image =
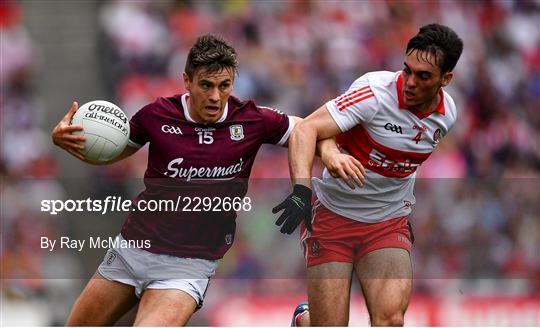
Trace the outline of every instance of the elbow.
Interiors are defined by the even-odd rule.
[[[308,134],[311,132],[312,128],[309,123],[305,120],[302,120],[296,124],[291,134],[292,135],[296,135],[296,136]]]
[[[297,123],[291,134],[291,138],[292,140],[297,139],[309,139],[318,140],[323,139],[319,134],[315,124],[314,124],[309,120],[305,120],[305,119]]]

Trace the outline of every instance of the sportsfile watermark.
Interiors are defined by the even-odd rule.
[[[248,212],[253,208],[251,197],[197,197],[179,196],[175,199],[142,199],[135,201],[118,196],[108,196],[104,199],[94,199],[89,197],[85,199],[47,200],[42,200],[40,210],[51,215],[56,215],[63,212],[95,212],[104,215],[110,212],[216,212],[228,212],[233,211],[237,212],[241,211]]]
[[[231,277],[231,272],[240,272],[242,279],[267,278],[271,279],[302,278],[306,263],[305,254],[314,259],[322,258],[332,251],[332,245],[312,234],[299,246],[299,235],[303,231],[302,222],[292,235],[282,234],[276,222],[282,213],[272,213],[272,208],[281,203],[292,191],[290,178],[255,179],[249,180],[249,190],[245,194],[247,182],[221,181],[182,183],[176,180],[171,183],[164,179],[142,180],[113,179],[101,176],[90,181],[77,178],[63,181],[65,188],[59,191],[57,182],[51,179],[27,179],[18,184],[3,188],[0,220],[6,263],[16,263],[2,277],[15,278],[91,278],[109,248],[155,250],[164,241],[171,242],[171,249],[175,251],[186,245],[213,250],[219,245],[231,248],[233,265],[216,274],[222,277]],[[540,209],[538,179],[425,179],[417,178],[415,184],[416,203],[397,200],[404,209],[413,209],[408,219],[414,238],[412,249],[415,277],[431,279],[440,277],[498,279],[505,271],[517,278],[530,279],[531,268],[540,263],[538,231]],[[373,194],[365,205],[357,197],[365,188],[357,188],[345,195],[336,194],[329,204],[349,205],[354,210],[379,212],[383,209],[375,201],[384,200],[384,194],[377,200]],[[411,247],[407,237],[408,227],[399,226],[399,232],[387,240],[395,247]],[[324,222],[319,214],[328,212],[317,205],[312,224],[316,233]],[[56,269],[45,272],[24,270],[30,262]],[[139,242],[134,245],[115,242],[115,237],[125,230],[127,242]],[[511,266],[516,257],[526,265]],[[203,212],[213,210],[227,210],[230,205],[231,212]],[[69,265],[57,265],[67,259],[71,261]],[[20,253],[21,245],[30,251]],[[138,229],[142,234],[127,234]],[[254,269],[244,271],[247,264]],[[241,197],[235,201],[226,197]],[[246,195],[246,207],[241,208]],[[142,197],[150,202],[138,202]],[[150,192],[140,193],[148,187]],[[363,242],[357,238],[354,243]]]

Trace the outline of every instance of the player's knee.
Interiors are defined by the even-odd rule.
[[[404,324],[404,313],[401,312],[403,311],[396,311],[394,312],[390,312],[378,314],[373,315],[371,319],[371,325],[374,326],[403,326]]]

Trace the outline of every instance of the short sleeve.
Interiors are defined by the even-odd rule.
[[[264,143],[274,144],[278,145],[282,145],[288,140],[289,136],[292,131],[294,127],[294,122],[293,118],[276,109],[271,108],[262,106],[257,106],[263,118],[263,123],[265,128],[266,134],[264,141]]]
[[[140,148],[146,144],[149,140],[149,135],[147,130],[145,127],[149,125],[149,117],[151,110],[151,106],[147,105],[138,111],[130,120],[130,134],[128,142],[128,145],[135,148]]]
[[[326,105],[332,117],[342,132],[346,131],[361,123],[367,123],[374,117],[379,107],[375,96],[370,86],[367,78],[363,76],[356,80],[345,93],[332,100],[328,101]]]

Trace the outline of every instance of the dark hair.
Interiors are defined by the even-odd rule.
[[[410,39],[407,45],[406,54],[410,54],[414,50],[431,54],[434,56],[437,65],[443,74],[454,69],[461,54],[463,49],[463,42],[456,33],[450,28],[446,26],[438,24],[430,24],[421,27],[417,35]]]
[[[236,52],[234,48],[228,44],[225,40],[217,36],[210,34],[205,34],[207,35],[200,36],[190,50],[187,59],[185,67],[185,71],[191,81],[194,74],[198,69],[202,68],[208,73],[218,72],[224,69],[227,70],[231,69],[233,74],[235,74],[238,65]]]

